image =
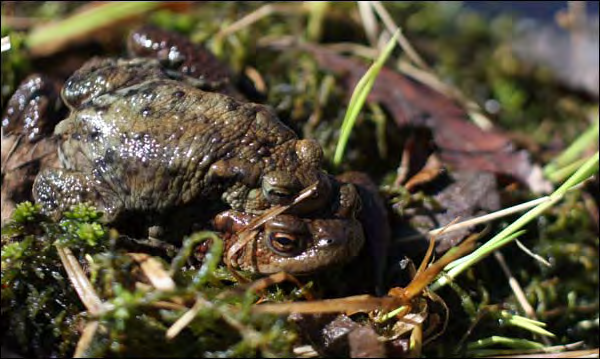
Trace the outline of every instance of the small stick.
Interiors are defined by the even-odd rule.
[[[175,283],[163,266],[161,262],[146,253],[128,253],[129,256],[139,263],[142,270],[153,286],[160,291],[173,291],[176,287]]]
[[[101,314],[104,309],[104,305],[81,267],[78,261],[74,256],[71,250],[67,247],[57,245],[56,247],[60,258],[71,283],[88,312],[93,316]]]
[[[253,24],[262,19],[275,13],[277,13],[289,11],[293,8],[297,7],[297,5],[292,6],[285,4],[284,5],[278,4],[280,5],[267,4],[250,13],[223,29],[219,31],[216,35],[217,38],[221,38],[229,35],[239,31]]]
[[[496,259],[509,281],[509,285],[516,297],[520,305],[528,317],[537,320],[537,317],[535,311],[531,305],[527,300],[526,296],[520,284],[512,274],[510,270],[507,265],[503,255],[499,251],[495,251],[494,255]]]
[[[79,340],[77,343],[75,351],[73,355],[74,358],[80,358],[85,357],[86,352],[90,345],[99,327],[99,323],[96,319],[92,321],[87,323]]]
[[[170,340],[177,336],[183,329],[191,323],[201,309],[207,306],[212,306],[212,304],[202,297],[198,296],[196,301],[192,308],[191,308],[186,312],[167,330],[166,334],[166,338]]]

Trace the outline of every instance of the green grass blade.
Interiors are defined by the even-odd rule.
[[[492,336],[492,337],[481,339],[474,342],[468,344],[467,347],[468,350],[474,350],[489,347],[489,346],[502,345],[517,349],[540,349],[544,348],[544,344],[523,339],[519,339],[503,337],[499,336]]]
[[[595,123],[587,130],[583,133],[566,149],[555,159],[544,167],[544,174],[550,181],[557,182],[566,177],[564,173],[570,174],[574,172],[573,167],[577,166],[579,155],[585,150],[595,143],[597,145],[599,136],[600,122],[597,117]]]
[[[150,10],[158,7],[164,5],[163,2],[112,2],[76,14],[65,19],[47,26],[40,27],[29,34],[26,40],[26,46],[32,48],[64,38],[68,38],[116,22],[117,20],[144,13]]]
[[[440,276],[430,287],[434,291],[446,285],[451,280],[455,278],[466,269],[477,263],[499,247],[508,243],[518,236],[514,234],[528,223],[543,213],[561,199],[570,189],[598,172],[599,154],[598,152],[592,156],[566,181],[556,190],[550,195],[548,201],[544,202],[533,208],[519,218],[471,254],[449,264],[445,268],[448,272],[444,275]]]
[[[337,168],[341,164],[342,158],[349,138],[357,118],[375,82],[376,78],[387,59],[395,47],[399,34],[399,30],[397,30],[387,44],[384,50],[357,84],[352,95],[348,108],[344,118],[340,133],[340,137],[337,144],[334,157],[334,164]]]
[[[517,315],[514,315],[505,311],[501,312],[501,316],[505,324],[515,326],[529,331],[536,334],[549,337],[555,337],[555,335],[544,328],[546,325],[545,323]]]

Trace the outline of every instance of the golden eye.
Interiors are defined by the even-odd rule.
[[[301,240],[297,237],[291,234],[280,232],[273,232],[269,234],[267,242],[268,247],[274,252],[282,256],[292,256],[297,254],[301,247]]]

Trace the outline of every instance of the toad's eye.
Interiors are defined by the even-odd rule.
[[[279,255],[287,257],[296,255],[301,250],[303,245],[302,241],[300,237],[292,234],[280,232],[272,232],[268,234],[267,243],[268,247],[274,252]]]
[[[289,173],[281,171],[275,171],[267,174],[263,177],[262,186],[263,193],[268,202],[272,204],[288,204],[292,201],[294,197],[299,191],[299,185],[295,177]]]
[[[290,202],[293,198],[293,193],[289,190],[285,188],[270,188],[265,190],[265,195],[267,199],[270,203],[277,204],[285,204]]]

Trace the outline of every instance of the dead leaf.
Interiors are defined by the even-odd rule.
[[[405,249],[405,255],[409,255],[406,251],[422,252],[427,244],[426,239],[430,230],[443,226],[458,218],[462,221],[501,209],[500,197],[497,191],[497,184],[494,175],[487,172],[455,171],[451,173],[446,172],[422,188],[424,192],[432,196],[435,201],[429,201],[419,204],[418,208],[402,208],[403,220],[410,225],[401,227],[401,232],[397,235],[405,239],[401,246]],[[467,228],[440,234],[436,239],[436,252],[441,253],[453,247],[474,230]]]
[[[391,114],[398,126],[402,129],[406,126],[425,127],[431,131],[441,159],[444,164],[453,168],[474,171],[486,171],[510,176],[528,185],[530,189],[536,192],[548,192],[551,188],[549,183],[543,179],[539,166],[532,163],[527,152],[522,150],[516,150],[507,136],[497,130],[491,131],[484,131],[468,120],[468,113],[448,97],[410,78],[391,69],[383,67],[367,100],[383,104]],[[353,89],[369,67],[357,59],[342,56],[332,51],[316,45],[304,45],[303,48],[313,54],[321,66],[342,76],[346,89]]]
[[[349,333],[348,338],[350,349],[350,357],[355,358],[381,358],[386,357],[385,347],[382,342],[379,341],[377,333],[370,326],[360,326]]]

